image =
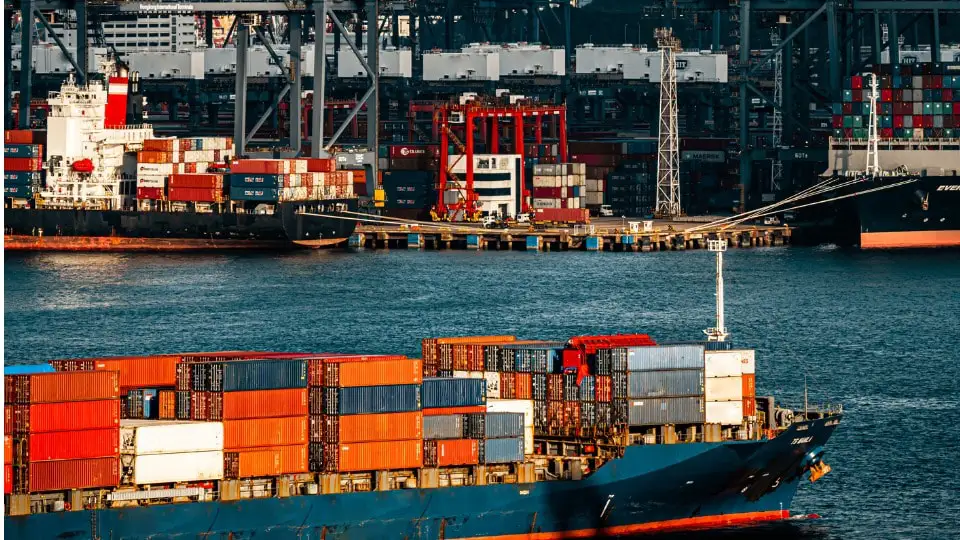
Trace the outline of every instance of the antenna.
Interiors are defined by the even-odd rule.
[[[804,378],[804,419],[806,420],[808,417],[809,408],[808,405],[808,393],[807,376],[805,373]]]
[[[725,326],[724,315],[724,289],[722,268],[723,266],[723,252],[725,252],[727,247],[727,241],[718,239],[716,240],[711,239],[707,241],[708,250],[716,253],[716,326],[708,329],[704,331],[708,337],[708,341],[723,342],[729,334]]]

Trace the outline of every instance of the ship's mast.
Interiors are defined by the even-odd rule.
[[[723,254],[726,250],[727,246],[726,240],[708,240],[707,243],[709,251],[716,253],[716,326],[708,329],[704,331],[708,338],[708,341],[723,342],[729,334],[725,326],[724,313],[724,288],[722,268],[723,268]]]
[[[866,174],[871,177],[879,176],[882,172],[879,165],[878,148],[879,139],[877,125],[877,102],[879,98],[878,94],[877,79],[875,73],[870,73],[870,82],[871,90],[869,98],[870,111],[868,131],[868,136]]]

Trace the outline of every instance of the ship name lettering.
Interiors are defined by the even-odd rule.
[[[791,441],[791,445],[799,445],[809,443],[813,441],[813,437],[804,437],[800,438],[796,438]]]
[[[938,186],[937,191],[960,191],[960,184],[957,184],[953,185],[942,185]]]

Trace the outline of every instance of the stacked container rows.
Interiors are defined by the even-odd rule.
[[[232,137],[201,137],[197,138],[182,138],[148,139],[144,141],[142,150],[137,153],[137,200],[218,203],[223,202],[222,191],[222,177],[218,179],[218,174],[205,174],[213,168],[222,167],[233,155],[234,150]]]
[[[5,132],[4,151],[3,182],[4,198],[21,199],[29,199],[44,186],[44,145],[46,141],[46,132],[30,130],[9,130]]]

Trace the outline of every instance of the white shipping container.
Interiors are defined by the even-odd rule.
[[[533,400],[504,399],[490,399],[488,396],[486,407],[487,412],[499,412],[524,413],[524,453],[528,455],[533,454],[534,450],[534,404]]]
[[[562,187],[561,182],[563,178],[559,176],[543,175],[534,175],[532,180],[533,184],[533,187]]]
[[[382,49],[378,52],[379,62],[379,76],[384,77],[397,77],[408,78],[412,77],[412,51],[408,49]],[[338,54],[338,77],[343,78],[367,77],[367,73],[354,53],[348,47],[342,47]]]
[[[533,198],[533,207],[536,208],[557,209],[562,207],[561,199],[557,199]]]
[[[488,399],[496,399],[500,398],[500,372],[484,372],[484,377],[486,381],[486,395]]]
[[[739,351],[708,351],[705,351],[705,375],[707,378],[716,377],[730,377],[742,375],[741,357]]]
[[[742,377],[740,375],[731,377],[707,377],[705,380],[705,398],[708,402],[713,401],[740,401],[743,399],[742,390]]]
[[[121,453],[141,455],[152,454],[166,454],[213,451],[223,451],[224,432],[222,423],[214,422],[163,421],[155,420],[126,420],[121,420],[120,433],[120,441]]]
[[[137,182],[137,187],[152,188],[164,188],[166,183],[166,177],[157,175],[138,175]]]
[[[755,350],[738,350],[734,352],[740,353],[741,371],[742,374],[755,374]]]
[[[743,420],[743,409],[742,401],[735,401],[713,402],[707,401],[705,405],[705,423],[709,423],[725,425],[740,425]]]
[[[224,462],[223,451],[213,451],[138,455],[133,460],[133,483],[137,485],[216,480],[222,479],[224,475]]]
[[[585,199],[585,205],[590,206],[596,206],[604,204],[604,194],[601,192],[587,192]]]
[[[604,181],[601,179],[586,179],[586,187],[588,192],[604,192]]]
[[[306,187],[283,187],[280,192],[280,201],[300,201],[307,200],[309,196],[308,191]]]
[[[485,379],[485,374],[481,371],[453,371],[453,377],[458,378]]]
[[[561,76],[565,75],[565,49],[551,49],[538,46],[528,46],[524,47],[505,47],[499,50],[500,76],[527,76],[534,75]]]
[[[423,80],[428,81],[455,80],[481,80],[494,81],[500,78],[499,53],[477,52],[458,52],[454,53],[442,52],[427,52],[422,55],[423,67]]]

